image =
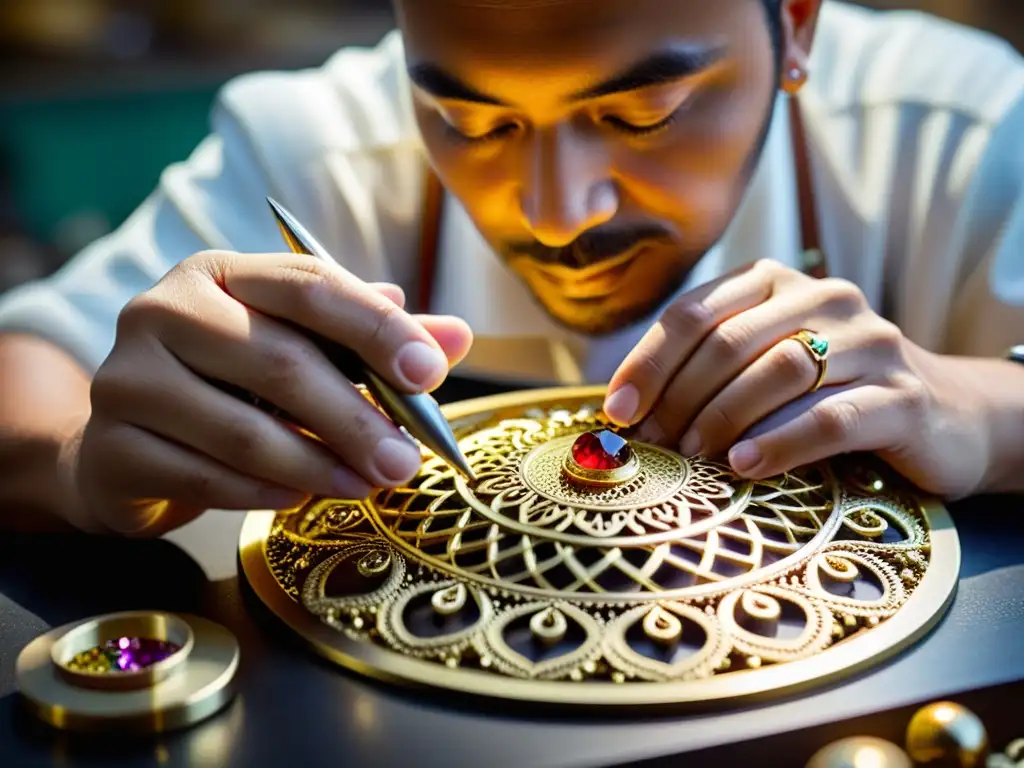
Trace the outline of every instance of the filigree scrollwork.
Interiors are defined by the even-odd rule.
[[[510,676],[531,679],[571,679],[574,675],[582,680],[583,669],[600,658],[601,625],[588,613],[572,605],[524,604],[508,609],[490,623],[477,640],[477,650],[487,667]],[[512,639],[517,633],[521,642],[518,649]]]
[[[734,591],[724,597],[719,604],[717,614],[723,630],[732,640],[733,649],[747,656],[748,666],[759,666],[764,662],[776,663],[796,660],[814,655],[827,647],[831,642],[832,615],[823,605],[794,590],[764,584],[755,588]]]
[[[860,617],[875,617],[879,619],[893,615],[907,599],[907,590],[896,569],[880,557],[864,552],[852,552],[836,546],[830,546],[812,559],[805,570],[804,581],[808,594],[834,610]]]
[[[394,553],[386,543],[380,541],[355,543],[333,554],[314,568],[306,578],[302,591],[302,602],[308,610],[323,617],[332,618],[342,611],[380,605],[397,593],[403,584],[406,568],[404,558]],[[353,564],[356,578],[343,579],[342,568]],[[337,593],[329,593],[328,583],[334,576],[340,583]],[[379,578],[379,583],[370,586],[367,582],[372,578]]]
[[[494,615],[492,603],[484,592],[470,588],[459,582],[428,582],[409,588],[395,599],[387,602],[378,609],[377,629],[380,636],[392,648],[408,655],[426,658],[437,658],[454,665],[462,654],[471,644],[474,637],[490,623]],[[417,605],[417,598],[428,597]]]
[[[279,515],[264,545],[268,566],[285,592],[322,620],[360,643],[436,665],[443,675],[469,670],[523,681],[689,683],[811,659],[843,640],[844,647],[901,612],[931,566],[930,521],[908,488],[877,462],[847,457],[758,482],[741,480],[724,465],[704,458],[688,459],[659,447],[633,443],[641,464],[637,475],[616,487],[589,488],[571,485],[558,468],[576,435],[604,424],[594,408],[548,409],[504,419],[476,417],[460,426],[461,445],[480,480],[472,488],[434,457],[407,487],[380,492],[363,503],[320,501],[292,515]]]
[[[636,607],[624,613],[608,625],[603,645],[604,655],[614,669],[629,678],[654,682],[679,681],[709,677],[727,661],[731,649],[716,617],[691,605],[673,601],[667,601]]]

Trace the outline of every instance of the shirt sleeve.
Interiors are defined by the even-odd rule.
[[[976,172],[964,207],[966,256],[966,265],[953,298],[947,332],[947,351],[955,354],[978,355],[1000,355],[1011,345],[1024,343],[1024,87],[1016,102],[994,129]]]
[[[0,332],[19,332],[43,337],[72,355],[91,374],[112,348],[118,313],[133,297],[153,287],[175,264],[195,253],[209,249],[255,250],[282,249],[263,199],[271,189],[261,163],[230,106],[230,86],[219,96],[212,114],[212,131],[185,162],[168,167],[162,174],[157,188],[118,230],[88,246],[51,277],[13,289],[0,300]]]
[[[0,299],[0,333],[25,333],[45,338],[73,356],[91,375],[113,347],[118,314],[131,299],[151,288],[179,262],[200,251],[215,249],[246,253],[280,252],[287,250],[265,199],[269,195],[285,204],[349,270],[366,280],[390,280],[396,271],[384,256],[391,251],[408,251],[422,171],[418,146],[410,133],[411,111],[401,100],[402,47],[400,38],[393,33],[374,49],[343,49],[322,67],[298,71],[253,73],[235,79],[220,90],[211,113],[211,133],[186,160],[165,169],[155,190],[118,230],[85,248],[53,276],[14,289]]]
[[[881,308],[914,342],[942,355],[997,356],[1024,338],[1024,60],[1009,44],[990,35],[920,13],[891,12],[873,15],[850,80],[853,95],[835,115],[855,115],[855,130],[845,134],[846,170],[857,182],[853,217],[862,233],[848,244],[845,229],[836,247],[859,248],[853,269],[874,290]],[[843,125],[836,116],[829,127]]]

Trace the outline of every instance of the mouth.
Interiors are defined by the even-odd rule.
[[[585,267],[575,268],[558,265],[532,264],[533,269],[552,289],[557,291],[563,298],[571,300],[590,300],[602,298],[614,292],[619,286],[623,277],[642,252],[648,247],[648,243],[640,243],[619,255]]]

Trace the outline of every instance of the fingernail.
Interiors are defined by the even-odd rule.
[[[739,473],[746,473],[754,469],[762,461],[762,455],[757,445],[751,441],[747,441],[736,444],[730,451],[729,456],[730,463],[735,471]]]
[[[688,457],[693,457],[700,453],[702,449],[702,441],[699,432],[695,429],[690,429],[683,437],[680,444],[680,450],[682,454]]]
[[[292,509],[297,507],[304,503],[308,496],[300,492],[280,489],[270,489],[261,494],[262,502],[266,509],[278,511]]]
[[[625,384],[607,396],[603,408],[604,412],[613,422],[625,426],[631,423],[639,406],[639,392],[634,384]]]
[[[333,472],[332,483],[333,487],[332,492],[337,498],[347,500],[362,500],[372,491],[369,483],[355,472],[345,467],[339,467]]]
[[[413,387],[426,389],[440,382],[448,372],[448,360],[442,351],[420,341],[415,341],[407,344],[398,351],[397,362],[399,372]]]
[[[421,456],[417,447],[407,440],[395,438],[386,438],[378,445],[374,454],[374,464],[377,471],[388,484],[399,484],[410,480],[421,466]]]

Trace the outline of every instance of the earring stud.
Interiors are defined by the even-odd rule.
[[[785,78],[784,89],[791,94],[794,94],[801,89],[807,79],[807,71],[798,65],[793,65],[788,68]]]

